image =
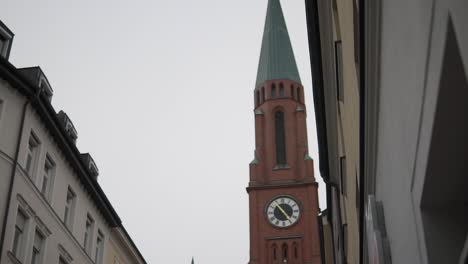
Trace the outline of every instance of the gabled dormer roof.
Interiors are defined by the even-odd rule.
[[[256,83],[256,87],[267,80],[286,79],[301,83],[300,77],[298,71],[297,66],[286,25],[281,6],[279,0],[269,0],[265,24],[258,70]]]

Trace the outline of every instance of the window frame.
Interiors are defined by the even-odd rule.
[[[28,215],[23,209],[19,207],[17,210],[17,213],[15,218],[15,222],[12,242],[11,247],[11,251],[15,258],[21,261],[24,259],[25,253],[25,248],[27,237],[28,230],[30,219]],[[21,230],[20,228],[21,233],[18,237],[17,235],[18,227],[19,226],[18,221],[18,216],[20,215],[25,218],[24,219],[23,226]]]
[[[29,177],[30,179],[34,180],[36,177],[36,173],[39,156],[40,152],[40,148],[41,142],[33,131],[31,131],[28,139],[26,153],[25,161],[24,166],[24,170]]]
[[[103,259],[104,243],[104,236],[101,230],[99,228],[96,236],[95,253],[95,259],[94,257],[95,264],[101,264]]]
[[[66,195],[65,200],[65,204],[63,221],[66,227],[70,230],[72,230],[74,222],[76,203],[77,198],[76,194],[71,187],[72,186],[68,186]],[[70,205],[68,202],[69,194],[71,194],[71,200]]]
[[[39,187],[40,185],[40,192],[47,201],[50,201],[50,199],[52,191],[54,185],[54,181],[56,170],[56,164],[48,152],[44,161],[44,166],[43,168],[44,170],[41,177]],[[47,182],[43,182],[46,180],[47,178]],[[45,186],[43,185],[46,184]]]
[[[34,235],[34,237],[31,250],[32,250],[31,259],[31,264],[42,264],[44,260],[46,236],[41,230],[36,227]],[[36,247],[36,238],[41,237],[42,237],[41,243],[38,250]],[[33,263],[35,250],[36,248],[37,250],[39,253],[38,259],[34,262]]]
[[[91,255],[91,253],[93,246],[92,247],[93,243],[94,229],[95,222],[94,220],[88,212],[87,217],[85,223],[84,238],[83,243],[83,247],[88,255]],[[88,220],[90,224],[89,227],[89,233],[88,230]]]

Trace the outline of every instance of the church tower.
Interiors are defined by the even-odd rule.
[[[306,108],[304,102],[304,93],[279,0],[269,0],[254,95],[255,133],[255,158],[250,164],[250,181],[248,186],[250,218],[250,264],[277,264],[281,263],[304,264],[321,264],[318,224],[318,198],[317,191],[318,185],[315,180],[313,170],[313,162],[308,153],[306,118]]]

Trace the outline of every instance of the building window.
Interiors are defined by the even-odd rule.
[[[271,96],[272,98],[276,98],[276,86],[274,82],[271,86]]]
[[[6,43],[6,41],[1,35],[0,38],[0,54],[3,53],[4,48]]]
[[[44,250],[44,242],[45,238],[44,235],[37,230],[36,230],[35,234],[33,247],[32,250],[31,264],[38,264],[42,263],[43,254]]]
[[[343,71],[342,50],[342,42],[340,41],[335,41],[335,67],[336,81],[337,95],[337,99],[342,102],[344,101],[344,90],[343,75]]]
[[[259,91],[256,91],[255,96],[256,107],[258,107],[260,104],[260,100]]]
[[[265,89],[263,86],[261,91],[262,97],[262,103],[266,101]]]
[[[297,101],[300,102],[301,102],[301,92],[300,87],[297,87]]]
[[[277,248],[276,244],[273,244],[272,249],[272,256],[273,260],[277,260]]]
[[[353,22],[354,42],[354,53],[355,63],[359,64],[359,55],[360,57],[359,50],[360,41],[359,26],[359,13],[358,8],[356,2],[356,0],[352,0],[353,4]]]
[[[0,123],[2,118],[4,105],[4,100],[0,99]]]
[[[298,247],[296,241],[293,245],[294,257],[296,259],[298,259]]]
[[[99,229],[98,234],[96,241],[95,261],[96,264],[100,264],[102,262],[102,258],[103,248],[104,237],[101,231]]]
[[[356,208],[359,213],[360,203],[360,195],[359,190],[358,173],[356,168],[355,188],[355,198]]]
[[[347,255],[348,241],[348,235],[347,224],[343,224],[342,227],[342,237],[343,237],[342,241],[343,245],[342,244],[343,250],[343,258],[345,262],[346,263],[347,263],[347,259],[348,253]]]
[[[28,219],[24,213],[20,210],[17,211],[17,216],[16,220],[15,229],[13,240],[13,244],[12,251],[13,255],[18,259],[21,260],[23,252],[24,241],[25,239],[26,227]]]
[[[59,258],[59,264],[68,264],[70,263],[66,261],[65,258],[64,259],[61,255]]]
[[[86,252],[89,254],[91,250],[91,245],[93,233],[94,225],[94,221],[88,214],[85,226],[84,243],[83,245]]]
[[[70,229],[71,229],[73,225],[74,213],[76,198],[76,196],[72,189],[69,187],[68,187],[66,199],[64,214],[64,219],[63,219],[66,226]]]
[[[288,259],[288,247],[286,243],[285,242],[282,246],[282,257],[284,262],[286,262]]]
[[[279,86],[279,95],[280,97],[284,97],[284,87],[283,83],[280,83]]]
[[[295,99],[294,88],[294,87],[292,84],[290,88],[291,98],[294,99]]]
[[[41,192],[48,201],[50,193],[51,188],[53,185],[53,181],[55,170],[55,164],[51,158],[47,155],[46,158],[44,166],[44,170],[41,187]]]
[[[285,137],[284,116],[284,112],[280,110],[275,112],[275,132],[276,154],[276,161],[278,165],[285,165],[286,163],[286,148]]]
[[[340,161],[339,166],[340,164],[340,169],[339,173],[340,173],[341,186],[341,190],[342,194],[346,196],[347,194],[347,183],[346,164],[346,158],[347,157],[343,156],[341,158],[340,156]]]
[[[25,167],[26,171],[30,178],[34,178],[34,170],[37,159],[37,158],[39,151],[39,142],[36,136],[32,133],[31,132],[28,144],[27,154]]]

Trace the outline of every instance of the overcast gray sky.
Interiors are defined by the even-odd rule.
[[[267,0],[238,0],[234,1],[206,0],[191,1],[169,0],[79,0],[1,0],[0,18],[15,34],[10,60],[16,67],[41,66],[54,89],[53,105],[57,111],[62,109],[70,116],[78,131],[78,146],[81,152],[90,152],[98,165],[100,172],[99,181],[148,263],[189,263],[193,255],[197,264],[232,264],[247,263],[249,255],[248,196],[245,190],[249,177],[248,164],[253,159],[254,142],[253,95],[267,4]],[[303,84],[308,108],[308,124],[310,154],[315,160],[316,179],[320,181],[320,206],[325,209],[325,190],[318,171],[318,160],[304,4],[304,0],[282,0],[283,9]]]

